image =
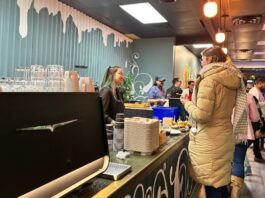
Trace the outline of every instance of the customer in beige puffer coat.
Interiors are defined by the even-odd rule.
[[[200,184],[205,185],[205,189],[207,198],[213,197],[228,197],[228,194],[226,186],[230,183],[231,173],[231,166],[235,144],[233,132],[233,127],[231,121],[231,115],[236,102],[237,89],[239,89],[242,75],[233,65],[226,64],[227,56],[225,55],[220,47],[212,47],[203,51],[202,54],[200,77],[196,81],[195,90],[197,90],[193,97],[196,97],[195,101],[189,101],[181,98],[181,100],[192,119],[196,122],[196,126],[190,134],[189,151],[191,166],[191,173],[194,179]]]

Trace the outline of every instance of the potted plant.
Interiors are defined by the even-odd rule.
[[[129,73],[124,79],[124,83],[122,87],[120,88],[122,89],[124,102],[128,102],[133,99],[132,91],[133,87],[133,83],[134,77],[133,79],[133,74]]]

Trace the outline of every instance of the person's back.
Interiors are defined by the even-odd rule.
[[[204,89],[209,89],[209,86],[214,88],[215,92],[215,95],[214,102],[210,95],[205,99],[211,100],[215,103],[214,104],[212,112],[212,116],[210,119],[208,124],[217,126],[219,125],[225,129],[225,127],[228,123],[232,128],[232,125],[230,121],[232,112],[235,105],[236,99],[236,91],[240,85],[240,81],[236,74],[231,72],[229,69],[221,68],[219,68],[214,70],[209,73],[205,73],[205,77],[201,82],[202,85],[205,85]],[[211,74],[211,72],[216,72],[215,74]],[[202,102],[203,104],[203,99]]]
[[[210,197],[227,196],[228,192],[226,186],[230,183],[231,171],[231,164],[234,150],[235,142],[231,120],[232,111],[238,101],[237,98],[245,97],[245,93],[241,89],[241,84],[242,74],[232,65],[225,63],[227,57],[222,51],[221,47],[212,47],[202,52],[202,60],[201,62],[203,67],[200,72],[200,76],[196,81],[192,102],[187,99],[181,99],[182,103],[184,103],[186,109],[193,121],[193,128],[190,133],[189,152],[191,163],[191,173],[196,181],[206,186],[206,194]],[[238,117],[239,113],[235,113],[237,119]],[[242,92],[238,93],[239,87]]]
[[[226,172],[231,167],[229,162],[232,162],[232,154],[234,147],[234,142],[233,129],[231,121],[231,115],[236,102],[236,92],[240,85],[240,80],[235,73],[231,72],[229,69],[221,68],[216,68],[204,74],[200,83],[200,89],[205,90],[208,94],[202,96],[198,95],[197,106],[207,111],[201,113],[205,115],[198,115],[197,130],[197,134],[193,135],[193,134],[190,135],[192,140],[189,146],[189,149],[201,151],[201,155],[194,157],[202,164],[194,167],[198,171],[207,175],[211,175],[209,179],[206,179],[206,185],[212,185],[216,187],[226,185],[230,180],[230,175],[228,174],[222,174],[222,172]],[[202,141],[207,144],[198,145],[197,141]],[[192,114],[196,114],[196,112],[192,112]],[[215,155],[211,155],[213,151]],[[218,178],[221,174],[222,178]],[[193,153],[190,154],[192,157]]]
[[[251,88],[248,93],[256,97],[259,102],[264,102],[265,101],[263,96],[260,90],[260,89],[255,86]]]

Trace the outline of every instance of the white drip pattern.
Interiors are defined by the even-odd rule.
[[[89,32],[93,30],[99,29],[102,31],[103,41],[104,45],[107,46],[107,39],[109,34],[114,34],[114,48],[118,44],[119,47],[122,42],[126,42],[127,48],[132,41],[132,40],[127,37],[119,32],[114,30],[107,26],[90,17],[79,11],[56,0],[17,0],[17,4],[20,9],[20,19],[19,32],[22,38],[26,37],[28,33],[28,12],[31,7],[32,3],[35,10],[39,14],[42,9],[47,8],[49,16],[50,15],[56,16],[60,11],[61,15],[61,19],[63,23],[63,33],[66,34],[66,25],[67,19],[71,16],[75,25],[78,30],[78,43],[82,42],[82,32]]]

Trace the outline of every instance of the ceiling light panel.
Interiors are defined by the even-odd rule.
[[[213,45],[211,44],[193,44],[193,47],[196,48],[204,48],[213,47]]]
[[[265,45],[265,41],[259,41],[258,40],[257,45]]]
[[[138,4],[134,4],[120,5],[121,8],[129,14],[135,18],[139,21],[144,24],[161,23],[165,23],[168,21],[149,3],[136,3]]]
[[[255,55],[265,55],[265,52],[254,52]]]

